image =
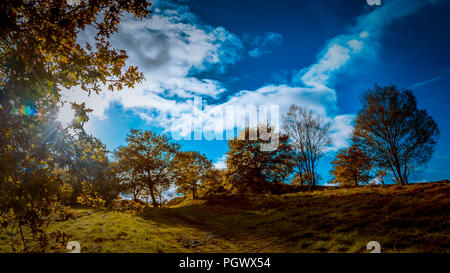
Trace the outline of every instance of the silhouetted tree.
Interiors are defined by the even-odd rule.
[[[395,86],[380,87],[376,85],[374,89],[366,91],[361,98],[362,107],[357,116],[354,131],[355,140],[360,146],[371,154],[371,157],[375,158],[377,163],[380,168],[386,168],[390,169],[399,185],[408,184],[408,177],[416,168],[428,162],[432,155],[439,133],[438,126],[431,116],[429,116],[425,110],[418,110],[416,99],[411,90],[400,90]]]

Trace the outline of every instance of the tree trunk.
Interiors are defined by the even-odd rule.
[[[192,191],[193,196],[193,200],[197,199],[196,198],[196,190],[195,186],[193,186]]]
[[[303,193],[304,190],[304,181],[302,169],[301,167],[297,167],[299,168],[299,173],[301,185],[301,189]]]
[[[24,247],[24,251],[27,252],[28,252],[28,248],[26,244],[22,229],[22,225],[20,224],[19,224],[19,229],[22,241]]]
[[[159,205],[156,199],[154,192],[153,186],[151,187],[150,188],[150,192],[152,200],[152,203],[155,208],[158,208],[159,206]]]
[[[396,167],[398,178],[398,183],[400,186],[404,185],[404,181],[401,171],[401,167],[398,165],[394,166]]]
[[[407,166],[405,162],[404,167],[404,177],[403,175],[405,185],[408,185],[408,181],[407,170]]]

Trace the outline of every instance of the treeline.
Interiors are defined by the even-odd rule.
[[[170,188],[176,188],[177,192],[194,198],[222,193],[281,193],[294,190],[313,189],[320,179],[317,167],[319,161],[327,152],[332,143],[331,134],[331,124],[308,109],[293,105],[283,119],[282,131],[274,135],[275,128],[267,128],[261,125],[256,128],[245,128],[236,139],[228,141],[229,150],[226,154],[226,168],[222,170],[215,169],[211,161],[204,155],[194,151],[181,152],[178,145],[171,143],[167,137],[150,131],[132,130],[127,136],[127,145],[115,151],[116,161],[112,163],[112,174],[122,193],[130,193],[135,201],[150,195],[154,207],[161,205],[161,194]],[[357,186],[371,182],[384,183],[384,177],[388,174],[392,174],[394,181],[400,185],[408,184],[409,175],[430,159],[439,132],[436,123],[424,110],[419,110],[413,93],[408,90],[400,90],[394,86],[382,87],[376,86],[362,95],[362,107],[355,120],[355,124],[349,147],[339,150],[332,164],[332,183],[338,183],[342,186]],[[278,145],[275,149],[268,150],[261,147],[273,140],[261,137],[264,133],[276,137]]]

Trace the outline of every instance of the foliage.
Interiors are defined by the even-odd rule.
[[[1,88],[6,91],[3,96],[22,102],[31,100],[35,101],[48,96],[53,100],[59,99],[59,91],[61,87],[68,88],[79,85],[83,91],[100,93],[101,89],[100,83],[107,86],[110,90],[121,89],[125,86],[130,87],[143,78],[142,74],[138,73],[136,66],[125,69],[126,51],[111,48],[109,39],[116,30],[124,12],[130,13],[139,18],[149,15],[149,3],[144,0],[122,1],[107,0],[95,1],[81,1],[77,4],[72,4],[67,1],[39,0],[21,0],[17,1],[5,0],[0,3],[1,18],[0,35]],[[84,45],[77,44],[77,38],[79,33],[89,27],[95,31],[94,44],[88,42]],[[2,100],[3,106],[7,108],[6,101]]]
[[[108,152],[104,144],[98,139],[86,133],[83,126],[89,119],[86,113],[91,109],[86,109],[84,104],[79,105],[72,103],[75,113],[75,117],[71,125],[65,128],[63,137],[59,141],[59,145],[63,151],[60,160],[67,168],[67,174],[64,176],[65,182],[72,185],[73,190],[71,198],[71,205],[77,202],[76,198],[81,194],[82,188],[82,182],[90,183],[95,186],[96,190],[109,205],[118,197],[119,190],[115,180],[111,179],[112,175],[111,170],[111,164],[107,156]]]
[[[193,200],[197,198],[197,192],[201,182],[203,184],[206,179],[208,173],[212,168],[212,164],[210,160],[209,161],[203,153],[203,155],[197,152],[182,152],[178,152],[173,161],[172,167],[174,175],[175,184],[179,193],[192,193]]]
[[[291,105],[288,113],[283,118],[283,129],[290,139],[290,145],[295,153],[293,160],[295,165],[295,170],[297,179],[301,184],[302,186],[305,181],[309,184],[311,188],[315,186],[318,179],[318,176],[316,172],[318,160],[323,157],[326,147],[331,144],[330,131],[331,125],[323,120],[320,116],[314,115],[312,111],[306,108],[295,105]]]
[[[128,196],[131,196],[134,201],[137,201],[143,198],[148,194],[144,183],[142,183],[142,178],[141,174],[135,172],[131,161],[126,158],[127,155],[124,153],[116,153],[117,161],[112,163],[111,167],[112,169],[112,177],[117,185],[120,192]],[[124,152],[124,150],[121,151]]]
[[[426,110],[418,110],[416,99],[411,90],[399,90],[396,86],[380,87],[376,85],[374,89],[366,91],[361,98],[362,107],[357,116],[353,133],[357,144],[363,149],[370,153],[372,157],[376,159],[377,165],[381,168],[389,169],[393,174],[398,184],[401,185],[408,184],[408,178],[411,173],[420,166],[426,164],[431,157],[439,134],[439,130],[433,118],[427,114]]]
[[[51,221],[55,220],[60,212],[61,206],[58,199],[61,195],[62,180],[57,171],[60,164],[58,160],[59,149],[56,144],[61,131],[59,127],[51,122],[46,116],[26,116],[18,113],[5,116],[0,126],[0,214],[3,220],[2,227],[13,230],[11,234],[12,244],[12,250],[17,252],[46,251],[59,241],[60,237],[52,237],[44,231]]]
[[[362,149],[355,145],[351,145],[350,147],[341,149],[338,153],[335,158],[331,163],[333,167],[330,173],[334,177],[331,183],[339,183],[340,186],[347,186],[352,185],[357,186],[363,183],[367,183],[371,179],[375,177],[371,173],[373,168],[373,164],[372,160]]]
[[[133,200],[117,200],[113,206],[113,210],[120,212],[128,212],[132,215],[135,215],[143,213],[144,209],[148,207],[148,205],[142,202],[137,201]]]
[[[70,213],[67,209],[60,204],[57,198],[58,188],[58,181],[54,181],[54,177],[48,176],[44,173],[34,172],[32,176],[27,177],[25,181],[12,181],[2,184],[1,193],[1,211],[0,216],[2,228],[9,231],[11,250],[14,252],[45,252],[55,248],[61,248],[70,237],[69,235],[61,231],[51,234],[45,231],[49,224],[57,220],[66,219]]]
[[[132,129],[127,136],[127,146],[121,147],[114,153],[120,167],[116,173],[116,177],[124,183],[129,183],[130,176],[136,180],[136,185],[143,186],[150,194],[152,201],[154,207],[159,207],[156,196],[156,187],[163,188],[171,184],[172,180],[172,169],[171,164],[179,149],[179,146],[170,142],[168,137],[164,135],[159,135],[151,131],[145,131]]]
[[[74,163],[85,157],[90,160],[89,164],[97,172],[93,159],[104,151],[90,146],[101,146],[100,142],[86,135],[80,135],[89,111],[83,104],[73,106],[79,119],[69,128],[64,128],[56,119],[58,108],[62,102],[60,90],[77,86],[89,93],[99,93],[103,85],[110,90],[121,90],[124,86],[131,87],[144,78],[135,67],[125,67],[126,52],[111,48],[109,38],[117,30],[117,26],[124,12],[130,13],[139,18],[149,15],[148,4],[145,0],[123,1],[102,0],[98,1],[81,1],[77,4],[71,4],[67,1],[38,0],[0,1],[0,95],[0,115],[2,119],[0,126],[0,213],[5,228],[13,228],[14,251],[47,251],[51,244],[60,244],[68,237],[59,231],[48,235],[45,230],[49,223],[63,210],[58,199],[62,197],[61,187],[71,181],[73,174],[64,171],[69,169],[74,171],[79,183],[84,180],[79,175],[90,168],[79,166],[72,167]],[[88,28],[95,31],[94,44],[87,43],[83,46],[77,43],[78,34]],[[79,130],[77,137],[71,139],[71,130]],[[72,190],[77,193],[76,185]]]
[[[142,202],[135,200],[123,200],[120,198],[118,198],[109,203],[100,197],[100,195],[95,189],[94,184],[82,182],[83,187],[82,194],[77,198],[80,205],[96,209],[109,209],[120,212],[129,212],[133,215],[142,213],[143,211],[148,205]]]
[[[263,145],[268,141],[261,139],[261,131],[266,131],[266,127],[259,126],[255,129],[246,128],[241,132],[241,136],[228,142],[229,149],[226,161],[227,169],[225,175],[232,191],[237,192],[262,192],[266,191],[265,184],[267,182],[277,185],[281,185],[291,173],[292,169],[292,155],[291,150],[287,142],[288,136],[281,134],[274,136],[277,134],[271,134],[275,137],[278,137],[278,141],[279,145],[274,150],[268,151],[261,149],[261,145]],[[258,134],[256,140],[249,139],[252,131]],[[275,129],[269,127],[267,131],[271,132]]]
[[[102,208],[106,206],[106,201],[99,196],[98,192],[94,189],[94,185],[91,183],[82,182],[82,191],[81,195],[77,197],[77,200],[80,205],[95,208]]]
[[[222,170],[214,168],[210,168],[205,174],[202,181],[201,188],[201,192],[204,197],[208,197],[230,192],[230,184],[227,184],[226,174],[226,170]]]

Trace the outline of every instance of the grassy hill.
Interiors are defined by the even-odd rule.
[[[74,235],[72,239],[81,243],[81,252],[367,252],[366,246],[369,241],[381,242],[382,252],[450,252],[450,180],[440,182],[415,184],[404,187],[390,186],[371,186],[355,188],[323,188],[314,192],[297,193],[274,196],[262,195],[240,196],[223,196],[208,200],[195,200],[179,198],[169,203],[168,207],[147,209],[141,216],[134,216],[124,213],[86,209],[77,209],[78,215],[76,219],[55,224],[51,229],[59,228]],[[0,252],[8,252],[8,236],[4,233],[0,235]]]

